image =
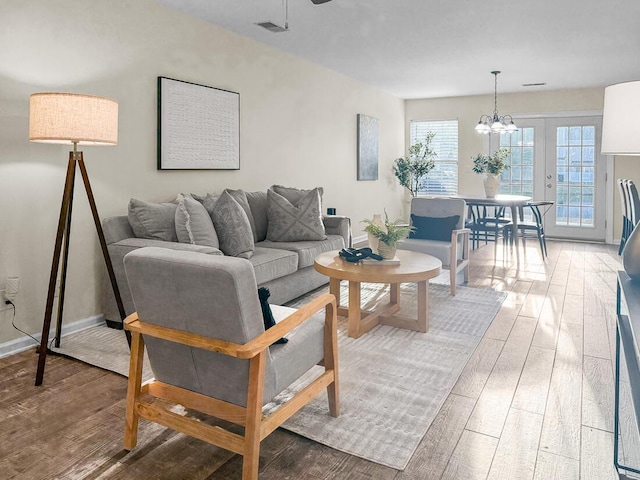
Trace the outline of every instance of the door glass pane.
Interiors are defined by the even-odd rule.
[[[595,126],[580,126],[558,127],[556,135],[557,136],[556,161],[557,183],[556,190],[556,226],[562,226],[594,228],[594,194],[595,168],[594,164],[595,152]]]

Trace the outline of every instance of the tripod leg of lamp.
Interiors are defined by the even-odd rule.
[[[110,280],[114,295],[121,319],[124,322],[126,315],[121,296],[106,243],[100,219],[95,202],[87,171],[82,156],[79,157],[79,164],[80,170],[90,206],[105,263]],[[131,341],[130,333],[127,329],[125,333],[130,347]]]
[[[71,179],[69,194],[70,195],[69,204],[67,215],[66,226],[64,237],[64,244],[62,254],[62,260],[58,304],[56,327],[54,341],[55,347],[60,348],[61,331],[66,287],[66,278],[68,262],[68,254],[69,248],[72,216],[75,178],[75,172]],[[74,166],[74,173],[75,171],[75,164]]]
[[[63,195],[54,250],[44,319],[40,346],[38,350],[39,355],[38,362],[35,385],[38,386],[42,384],[44,373],[47,351],[47,345],[49,337],[49,332],[51,324],[56,282],[58,270],[60,263],[60,256],[62,248],[62,243],[64,234],[67,227],[67,220],[72,198],[72,187],[75,174],[75,160],[73,152],[70,152],[69,161]]]

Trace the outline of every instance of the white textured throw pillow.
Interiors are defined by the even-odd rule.
[[[204,245],[219,248],[219,241],[213,223],[209,214],[203,205],[188,195],[179,194],[177,198],[178,204],[175,215],[175,227],[178,240],[181,243],[188,243],[196,245]]]
[[[268,221],[267,240],[278,242],[289,242],[326,239],[325,229],[322,219],[319,188],[308,191],[300,198],[295,206],[289,200],[271,189],[267,191],[268,204],[267,209]]]
[[[244,258],[252,258],[254,251],[254,246],[253,233],[246,213],[235,199],[227,192],[223,192],[216,203],[212,213],[212,217],[215,229],[219,240],[220,248],[225,255],[234,256]]]

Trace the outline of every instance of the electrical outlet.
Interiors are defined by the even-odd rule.
[[[5,295],[6,291],[7,290],[4,289],[0,290],[0,311],[3,311],[11,308],[11,306],[6,304],[5,302],[6,300]]]

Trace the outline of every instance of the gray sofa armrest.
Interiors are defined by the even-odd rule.
[[[350,219],[345,216],[330,215],[332,216],[323,216],[323,221],[326,233],[332,235],[341,235],[344,240],[345,246],[350,247],[352,246],[352,235],[350,225]]]
[[[133,238],[135,235],[129,223],[127,216],[115,216],[113,217],[109,217],[102,220],[102,225],[107,245],[115,243],[127,238]]]

